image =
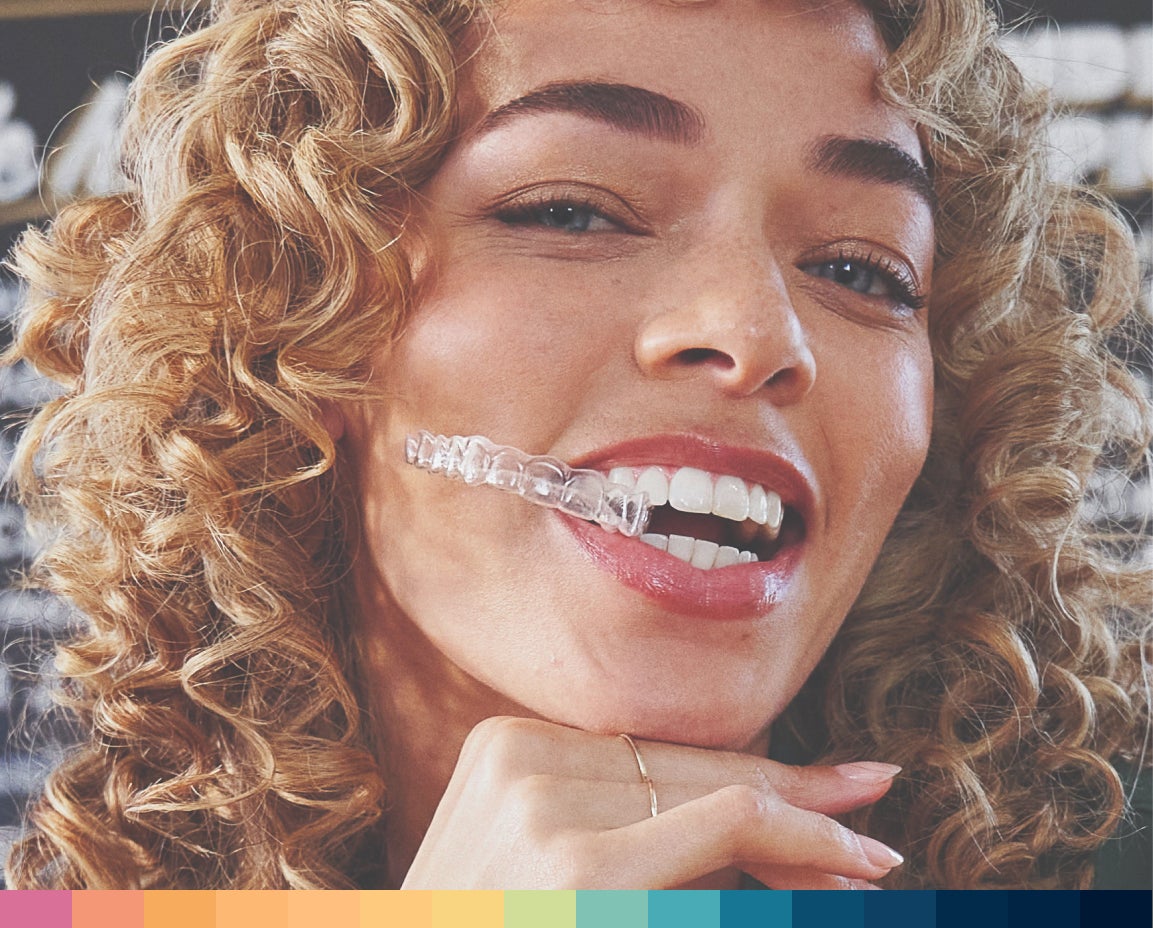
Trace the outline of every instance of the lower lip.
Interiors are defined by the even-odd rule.
[[[783,598],[798,565],[801,545],[790,545],[778,553],[772,560],[709,570],[698,569],[639,540],[608,532],[597,525],[555,513],[573,534],[587,556],[599,567],[607,571],[623,584],[673,612],[716,620],[745,620],[765,615]]]

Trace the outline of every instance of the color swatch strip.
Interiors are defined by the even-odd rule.
[[[1150,924],[1153,896],[1149,891],[1097,892],[823,892],[615,891],[397,892],[351,891],[313,892],[236,891],[26,892],[0,892],[0,927],[5,928],[712,928],[902,928],[1006,928],[1019,925],[1071,928],[1083,926]]]

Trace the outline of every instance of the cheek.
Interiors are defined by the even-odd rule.
[[[857,365],[858,373],[841,382],[840,393],[856,399],[839,419],[839,435],[829,438],[839,449],[839,482],[857,488],[857,498],[852,505],[856,517],[864,517],[862,510],[875,513],[870,521],[883,523],[879,526],[885,533],[921,470],[928,451],[933,419],[933,377],[932,360],[927,346],[918,344],[883,353],[866,366]]]
[[[905,483],[910,485],[920,471],[928,451],[933,419],[933,363],[927,344],[917,346],[917,350],[899,353],[889,367],[890,378],[887,421],[877,425],[877,430],[890,450],[889,459],[886,463],[902,475]]]
[[[927,456],[931,437],[933,416],[933,374],[931,357],[926,349],[922,355],[911,359],[898,368],[900,376],[895,380],[896,390],[893,400],[892,415],[887,428],[883,426],[879,428],[887,453],[881,453],[881,466],[889,474],[887,503],[894,519],[919,474]]]
[[[391,396],[401,396],[422,407],[439,403],[454,421],[436,426],[441,432],[450,426],[472,432],[489,422],[499,422],[511,404],[524,405],[540,395],[556,396],[558,383],[570,380],[581,365],[582,350],[591,342],[574,323],[580,316],[556,299],[539,301],[519,295],[533,292],[527,287],[518,288],[518,295],[504,295],[510,289],[506,278],[489,282],[479,273],[462,293],[448,286],[429,298],[415,314],[412,323],[394,349],[382,377]]]

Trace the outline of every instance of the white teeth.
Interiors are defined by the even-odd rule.
[[[693,552],[690,562],[691,566],[704,570],[712,569],[720,546],[716,543],[705,540],[698,539],[694,541]]]
[[[780,496],[776,493],[771,491],[767,493],[767,517],[766,525],[775,533],[780,529],[783,519],[783,505]]]
[[[739,522],[747,519],[749,514],[749,492],[744,481],[732,476],[720,476],[715,481],[711,511],[715,514],[724,518]]]
[[[629,467],[614,467],[607,473],[610,481],[647,494],[652,506],[667,505],[684,512],[715,515],[736,522],[751,520],[760,525],[767,525],[773,533],[779,530],[783,517],[783,505],[779,494],[731,475],[715,476],[697,468],[678,468],[669,479],[661,467],[651,466],[639,472]]]
[[[750,520],[766,528],[768,537],[777,537],[783,520],[783,504],[779,494],[731,475],[714,475],[700,469],[687,467],[676,469],[669,478],[664,467],[650,466],[642,469],[615,467],[607,473],[610,481],[637,491],[645,491],[652,506],[668,505],[682,512],[714,515],[736,522]],[[714,569],[758,561],[756,553],[686,536],[649,533],[641,536],[641,541],[701,569]]]
[[[692,558],[695,539],[685,536],[674,534],[668,536],[668,543],[667,552],[671,555],[680,559],[686,562],[691,562]]]
[[[631,488],[635,482],[632,468],[626,467],[617,467],[610,470],[608,474],[609,481],[615,483]]]
[[[699,569],[708,570],[750,563],[757,560],[755,553],[748,551],[742,551],[730,546],[720,546],[713,542],[680,535],[665,535],[657,533],[648,533],[640,536],[639,540],[659,550],[664,551]]]
[[[711,513],[713,506],[713,477],[705,471],[687,467],[678,469],[673,475],[669,483],[669,503],[675,510],[692,513]]]
[[[662,470],[657,467],[649,467],[641,473],[635,484],[635,489],[647,493],[651,504],[655,506],[664,505],[669,501],[669,481]]]
[[[760,525],[765,525],[768,521],[768,494],[760,485],[753,485],[749,494],[749,514],[748,518]]]
[[[718,550],[714,564],[714,568],[722,568],[738,564],[740,552],[737,548],[729,546],[721,546]]]
[[[640,536],[641,541],[654,547],[662,551],[667,551],[669,543],[669,537],[663,534],[647,533]]]

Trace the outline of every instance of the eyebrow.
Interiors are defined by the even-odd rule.
[[[478,136],[491,131],[522,115],[553,113],[569,113],[603,122],[615,128],[654,139],[689,145],[699,143],[706,133],[706,121],[695,108],[657,92],[633,85],[600,81],[553,81],[493,109],[481,120],[475,131]],[[809,168],[823,174],[843,176],[902,187],[914,193],[932,208],[937,202],[930,172],[903,148],[888,140],[830,135],[818,139],[807,153],[806,162]]]
[[[597,120],[618,129],[658,140],[690,145],[701,141],[705,131],[705,120],[693,107],[656,92],[632,85],[597,81],[560,81],[547,84],[498,107],[487,114],[477,127],[476,134],[484,134],[521,115],[543,113],[569,113]]]
[[[818,139],[810,148],[806,160],[810,168],[820,173],[847,177],[901,187],[920,197],[932,209],[936,204],[935,189],[928,169],[919,163],[912,155],[891,141],[868,138],[858,138],[830,135]]]

